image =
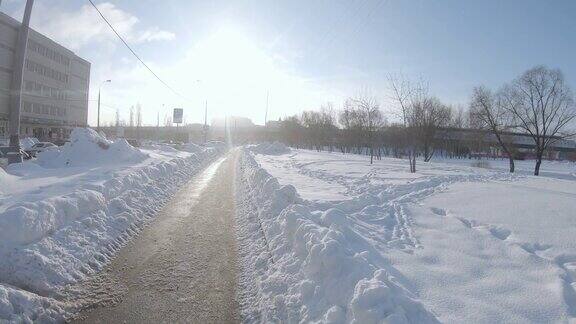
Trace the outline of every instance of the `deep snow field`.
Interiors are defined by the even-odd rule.
[[[531,176],[533,161],[517,161],[517,174],[506,173],[507,161],[491,160],[479,167],[476,160],[441,160],[429,163],[418,161],[418,173],[410,174],[407,160],[384,158],[370,165],[368,157],[348,154],[282,149],[280,144],[269,150],[260,146],[248,148],[242,158],[239,174],[238,191],[241,203],[238,212],[239,235],[244,275],[242,282],[247,292],[242,299],[243,314],[248,321],[284,322],[305,321],[372,323],[437,323],[576,323],[576,164],[565,162],[544,162],[541,177]]]
[[[170,146],[159,144],[149,144],[140,149],[132,147],[123,138],[112,142],[91,129],[78,128],[73,131],[70,142],[60,149],[40,153],[37,159],[8,167],[6,171],[0,169],[0,322],[47,322],[62,321],[73,309],[74,305],[61,303],[62,291],[66,285],[75,283],[99,271],[115,253],[151,219],[175,190],[223,152],[223,147],[211,147],[205,148],[194,145],[186,145],[177,150]]]

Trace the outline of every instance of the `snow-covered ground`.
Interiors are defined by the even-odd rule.
[[[418,162],[418,173],[410,174],[406,160],[384,158],[373,165],[363,156],[296,150],[283,153],[277,148],[269,151],[251,148],[243,155],[238,186],[240,206],[238,216],[244,272],[243,281],[247,297],[243,298],[243,314],[249,320],[282,321],[369,322],[474,322],[557,323],[576,322],[576,185],[576,163],[544,162],[541,177],[531,176],[533,161],[517,162],[518,174],[506,173],[507,161],[494,160],[479,164],[474,160],[445,160],[429,163]]]
[[[166,145],[152,144],[142,149],[133,148],[124,140],[109,141],[92,130],[78,128],[73,131],[70,142],[60,149],[41,153],[36,160],[9,166],[6,172],[0,169],[0,321],[24,322],[29,321],[61,321],[71,308],[58,301],[62,290],[65,285],[74,283],[100,270],[114,254],[129,238],[137,233],[179,186],[211,161],[215,160],[224,150],[220,147],[203,148],[192,145],[185,146],[178,150]]]

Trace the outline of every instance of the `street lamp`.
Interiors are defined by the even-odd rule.
[[[202,89],[199,91],[204,92],[205,100],[205,107],[204,122],[203,131],[204,143],[206,143],[207,139],[208,132],[207,119],[208,106],[207,101],[207,96],[206,91],[203,91]],[[198,78],[195,82],[201,87],[203,85],[203,81],[199,79]]]
[[[100,131],[100,106],[101,92],[101,88],[104,83],[109,83],[112,81],[109,79],[102,82],[99,87],[98,96],[98,103],[97,120],[97,130]]]

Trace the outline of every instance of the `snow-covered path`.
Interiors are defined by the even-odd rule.
[[[159,214],[157,218],[123,249],[102,273],[85,283],[73,295],[83,295],[81,302],[89,304],[89,308],[78,316],[77,322],[99,323],[126,322],[239,322],[238,305],[236,299],[237,274],[236,255],[236,237],[234,227],[234,184],[236,153],[232,152],[211,165],[181,189]]]

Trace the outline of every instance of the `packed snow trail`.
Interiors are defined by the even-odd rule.
[[[76,322],[97,323],[131,322],[236,322],[240,320],[236,296],[237,272],[236,238],[234,220],[234,185],[236,152],[232,152],[214,163],[182,188],[159,214],[157,218],[123,249],[104,271],[83,286],[85,293],[84,301],[93,304],[78,316]]]

